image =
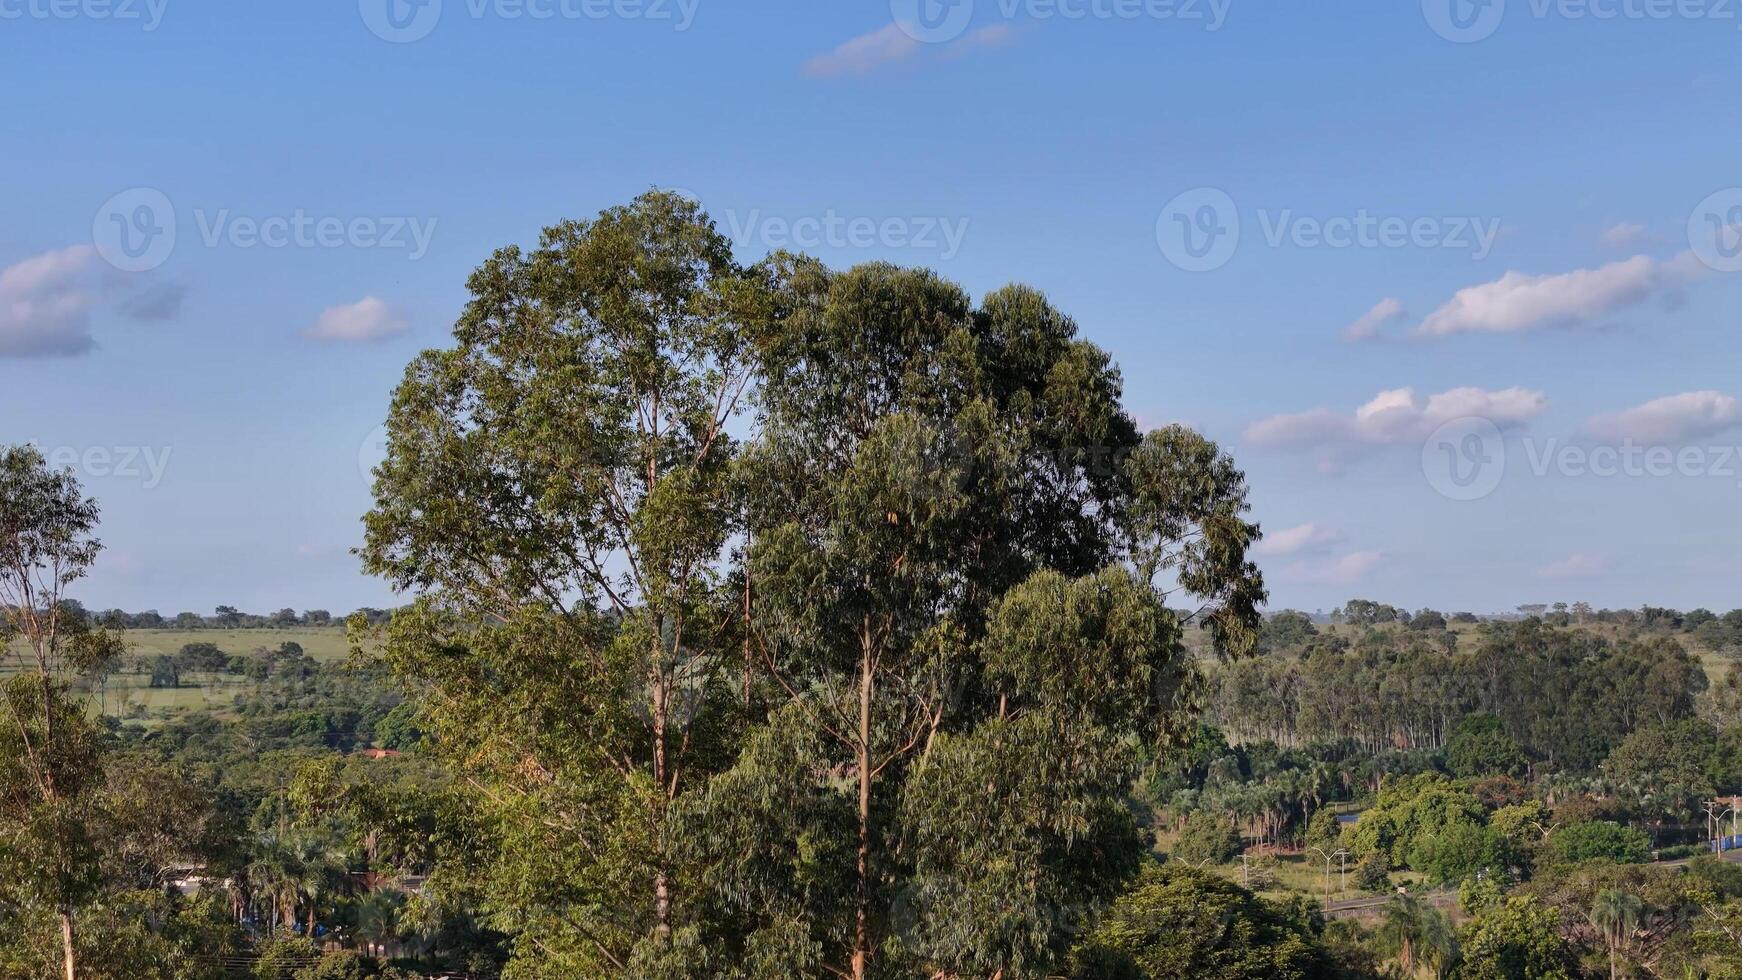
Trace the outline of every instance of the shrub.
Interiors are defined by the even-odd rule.
[[[1650,841],[1645,833],[1607,821],[1589,821],[1560,827],[1550,837],[1551,851],[1557,860],[1567,863],[1594,861],[1613,863],[1644,863],[1650,859]]]
[[[1461,879],[1479,872],[1504,873],[1517,863],[1505,838],[1491,828],[1470,823],[1456,823],[1443,828],[1438,834],[1421,838],[1409,855],[1409,866],[1434,881],[1443,882]]]
[[[1368,892],[1389,892],[1393,886],[1389,873],[1388,863],[1382,852],[1376,852],[1370,854],[1357,865],[1354,872],[1354,880],[1357,887]]]
[[[281,980],[285,977],[293,976],[307,964],[321,957],[320,950],[313,942],[304,938],[297,937],[268,940],[259,947],[257,960],[254,967],[254,976],[260,980]]]
[[[1198,811],[1188,816],[1171,853],[1174,859],[1195,865],[1206,862],[1217,864],[1226,863],[1239,855],[1243,848],[1240,836],[1232,824],[1219,816]]]
[[[1186,977],[1221,980],[1256,977],[1334,977],[1336,968],[1319,937],[1322,921],[1303,921],[1303,906],[1273,904],[1216,875],[1174,864],[1147,867],[1132,890],[1117,899],[1073,956],[1071,976],[1085,980],[1156,980]]]

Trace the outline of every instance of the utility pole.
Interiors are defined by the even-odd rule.
[[[1737,836],[1737,828],[1738,812],[1735,806],[1736,798],[1703,801],[1702,806],[1708,817],[1708,829],[1709,837],[1715,844],[1716,853],[1721,856],[1725,849],[1725,839],[1722,835],[1721,821],[1726,814],[1731,818],[1731,837]]]
[[[1328,854],[1325,848],[1307,848],[1315,851],[1319,851],[1320,855],[1324,856],[1324,899],[1327,903],[1331,899],[1331,859],[1334,855]]]

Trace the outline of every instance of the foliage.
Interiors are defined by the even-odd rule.
[[[1476,797],[1437,774],[1426,773],[1415,776],[1385,781],[1372,807],[1363,812],[1354,827],[1346,832],[1345,843],[1358,858],[1376,852],[1386,857],[1390,867],[1408,867],[1421,870],[1447,871],[1450,878],[1472,869],[1464,862],[1491,857],[1498,844],[1490,837],[1468,833],[1466,829],[1481,830],[1486,814]],[[1439,842],[1449,833],[1456,833],[1457,851],[1444,851]]]
[[[1531,897],[1512,897],[1492,903],[1481,909],[1464,929],[1461,939],[1462,960],[1459,976],[1475,980],[1576,980],[1581,974],[1577,952],[1559,933],[1560,915]]]
[[[1238,857],[1243,848],[1241,837],[1229,821],[1215,814],[1199,812],[1188,815],[1170,852],[1171,858],[1196,866],[1204,863],[1221,864]]]
[[[1554,830],[1549,839],[1550,849],[1556,860],[1568,863],[1592,861],[1623,864],[1642,863],[1650,859],[1650,839],[1642,832],[1607,821],[1591,821],[1560,827]]]
[[[1527,761],[1518,745],[1505,731],[1502,721],[1493,714],[1478,713],[1465,716],[1455,725],[1446,746],[1447,766],[1454,775],[1466,778],[1493,775],[1519,776],[1524,773]]]
[[[1320,941],[1322,924],[1286,914],[1284,910],[1217,876],[1175,864],[1148,867],[1133,888],[1114,902],[1074,955],[1074,977],[1143,980],[1185,977],[1233,980],[1254,977],[1287,978],[1330,978],[1341,974]]]

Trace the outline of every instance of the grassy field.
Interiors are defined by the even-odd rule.
[[[244,654],[257,649],[275,649],[287,642],[299,643],[308,656],[324,662],[343,660],[349,653],[343,626],[277,629],[219,630],[129,630],[124,635],[131,655],[152,657],[177,653],[184,645],[196,643],[212,643],[230,655]]]
[[[151,688],[149,671],[140,672],[133,667],[139,657],[149,661],[161,655],[173,655],[190,643],[212,643],[230,656],[245,654],[261,649],[276,649],[287,642],[297,642],[308,656],[323,662],[343,661],[349,653],[343,626],[276,629],[222,630],[129,630],[123,634],[127,649],[122,670],[108,678],[106,684],[90,693],[94,702],[104,714],[150,724],[195,711],[208,711],[221,715],[234,705],[236,696],[250,693],[258,683],[239,674],[188,672],[181,675],[182,686],[175,688]],[[0,667],[0,675],[18,669],[18,659],[9,657]]]

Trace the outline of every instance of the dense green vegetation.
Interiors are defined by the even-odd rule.
[[[691,201],[653,193],[589,221],[554,226],[535,250],[503,249],[477,270],[451,346],[419,355],[395,393],[361,560],[406,596],[399,610],[359,610],[341,630],[326,611],[162,615],[88,610],[70,595],[97,554],[97,505],[32,449],[0,450],[0,682],[0,978],[808,977],[1077,978],[1742,976],[1742,869],[1705,853],[1719,798],[1742,791],[1742,614],[1540,606],[1489,619],[1354,599],[1326,617],[1263,608],[1244,476],[1222,449],[1182,426],[1142,433],[1122,407],[1118,369],[1037,291],[1013,285],[975,301],[932,272],[874,264],[838,272],[788,254],[745,268]]]

